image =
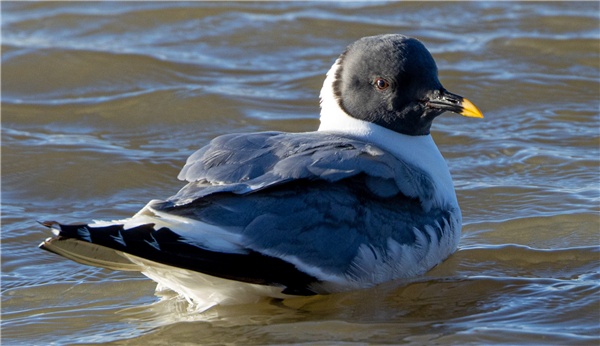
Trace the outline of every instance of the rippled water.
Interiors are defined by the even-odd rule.
[[[27,345],[102,343],[120,345],[255,344],[334,345],[343,344],[598,344],[600,319],[600,226],[599,11],[599,2],[539,3],[379,3],[165,3],[2,2],[2,344]],[[384,33],[401,33],[420,38],[435,56],[445,88],[473,100],[487,117],[481,121],[448,114],[437,119],[432,133],[450,167],[465,220],[459,251],[424,277],[409,281],[390,282],[367,291],[216,308],[200,315],[187,312],[186,302],[154,296],[155,284],[138,273],[118,272],[83,266],[36,248],[48,234],[35,220],[79,221],[127,218],[153,198],[167,198],[183,186],[175,177],[189,154],[221,133],[273,130],[310,131],[318,127],[318,94],[326,71],[347,45],[360,37]]]

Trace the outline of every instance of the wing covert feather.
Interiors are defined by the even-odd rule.
[[[264,132],[247,134],[231,134],[218,137],[189,157],[178,178],[190,182],[180,192],[168,200],[180,206],[210,194],[221,192],[230,192],[242,194],[258,191],[267,187],[281,184],[298,179],[319,180],[334,182],[363,173],[370,177],[369,184],[375,194],[385,196],[399,192],[408,197],[417,198],[427,207],[434,195],[434,185],[428,175],[421,170],[395,157],[388,152],[374,145],[346,135],[319,132],[299,133]],[[390,185],[390,181],[395,182],[396,188]]]

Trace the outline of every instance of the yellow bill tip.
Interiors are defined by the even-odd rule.
[[[472,102],[465,98],[464,97],[461,103],[461,107],[464,109],[458,114],[468,117],[483,118],[483,114],[481,112]]]

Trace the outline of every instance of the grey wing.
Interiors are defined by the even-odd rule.
[[[152,205],[155,209],[174,215],[199,221],[242,235],[242,247],[295,264],[300,270],[321,280],[325,279],[317,272],[335,275],[345,275],[352,272],[352,266],[360,248],[366,246],[375,253],[386,253],[390,239],[401,245],[411,246],[424,237],[430,242],[431,235],[423,229],[424,224],[431,225],[438,241],[442,238],[444,231],[442,226],[449,223],[450,216],[447,211],[435,208],[425,211],[417,199],[407,197],[399,193],[388,197],[377,196],[367,184],[368,176],[362,174],[332,182],[321,180],[296,180],[242,196],[228,192],[211,194],[187,204],[178,206],[167,202],[161,205]],[[319,272],[311,271],[317,267]]]
[[[448,232],[452,211],[427,206],[435,190],[428,175],[375,146],[350,137],[324,133],[293,134],[268,132],[255,134],[238,134],[219,137],[191,156],[179,176],[189,183],[167,202],[153,201],[125,224],[61,225],[51,221],[43,224],[58,230],[58,236],[44,242],[41,247],[82,263],[123,270],[144,270],[137,265],[123,260],[124,253],[168,265],[196,271],[213,276],[250,283],[283,287],[283,293],[306,295],[331,292],[353,286],[361,288],[393,278],[415,274],[436,264],[427,253],[438,252],[444,233]]]
[[[352,271],[353,261],[360,249],[366,245],[376,253],[385,253],[390,238],[399,244],[412,245],[420,239],[432,236],[423,230],[423,222],[432,226],[439,241],[449,218],[448,212],[440,209],[422,207],[434,194],[432,181],[425,173],[397,159],[389,153],[373,145],[350,137],[327,133],[312,133],[294,134],[274,132],[253,134],[235,134],[218,137],[189,158],[179,177],[190,182],[168,201],[152,205],[155,210],[202,222],[241,235],[241,247],[295,264],[298,269],[321,280],[320,271],[335,275],[344,275]]]
[[[336,134],[316,132],[298,134],[275,132],[225,135],[218,137],[189,157],[178,178],[190,182],[181,191],[169,200],[175,204],[182,205],[213,193],[226,192],[245,194],[261,190],[267,187],[284,183],[299,179],[320,180],[334,182],[363,173],[368,177],[366,184],[375,194],[387,197],[401,193],[405,196],[419,199],[424,206],[429,205],[435,192],[434,185],[428,175],[419,169],[399,160],[389,153],[371,144],[350,137]]]

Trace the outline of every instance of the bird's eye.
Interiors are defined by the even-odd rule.
[[[376,79],[375,83],[374,83],[377,89],[381,91],[386,89],[389,87],[389,83],[384,79],[378,78],[380,79]]]

